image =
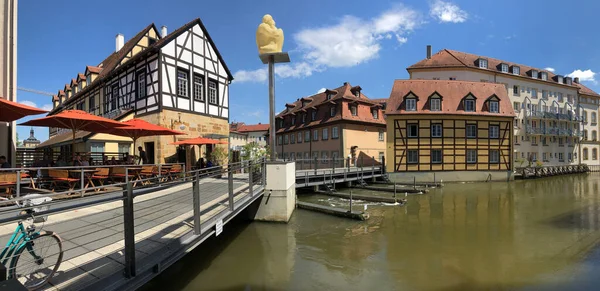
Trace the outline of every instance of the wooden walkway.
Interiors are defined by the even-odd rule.
[[[236,174],[233,179],[234,211],[229,207],[229,196],[228,179],[204,178],[199,185],[200,192],[201,230],[200,235],[194,234],[194,223],[192,183],[188,182],[139,196],[134,199],[135,257],[137,276],[130,279],[125,278],[123,274],[125,264],[124,247],[124,225],[123,204],[120,200],[77,209],[49,216],[48,221],[42,229],[56,232],[62,238],[64,255],[59,270],[43,290],[111,290],[134,289],[142,285],[163,269],[174,262],[214,233],[216,222],[222,219],[224,224],[262,195],[264,189],[263,185],[253,185],[253,195],[249,192],[248,175]],[[0,241],[7,241],[15,228],[16,222],[0,226]]]

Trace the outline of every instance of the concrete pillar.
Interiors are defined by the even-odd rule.
[[[295,162],[285,162],[275,161],[266,163],[266,182],[265,191],[257,211],[253,220],[276,222],[288,222],[295,208],[296,201],[295,180]]]
[[[16,90],[17,84],[16,80],[17,76],[17,0],[5,0],[0,7],[0,97],[12,101],[17,101],[16,94]],[[16,134],[16,122],[11,122],[7,123],[3,122],[0,125],[0,155],[6,155],[12,166],[15,166]]]

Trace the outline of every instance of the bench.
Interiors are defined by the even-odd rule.
[[[49,179],[51,182],[50,186],[51,190],[52,191],[53,191],[57,188],[59,184],[63,184],[67,186],[68,186],[69,191],[75,190],[74,189],[76,185],[79,181],[79,179],[69,177],[69,171],[67,170],[57,170],[49,169],[48,171]]]
[[[91,177],[91,179],[96,180],[100,183],[101,186],[104,186],[104,181],[110,178],[110,168],[96,168],[97,172],[94,173]]]
[[[16,186],[17,182],[17,173],[8,173],[4,172],[6,173],[0,173],[0,189],[5,188],[5,194],[1,196],[10,196],[13,192],[13,188]]]

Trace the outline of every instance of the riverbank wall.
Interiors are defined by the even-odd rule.
[[[479,182],[502,181],[511,181],[515,178],[512,171],[432,171],[428,172],[398,172],[388,173],[388,177],[392,183],[399,183],[408,184],[413,183],[416,179],[416,183],[462,182]]]

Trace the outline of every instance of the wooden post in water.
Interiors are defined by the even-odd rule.
[[[416,189],[416,176],[414,176],[413,179],[413,187],[415,191]]]
[[[350,187],[350,201],[349,208],[349,212],[352,212],[352,190]]]
[[[396,197],[397,191],[397,185],[394,181],[394,203],[397,203]]]

